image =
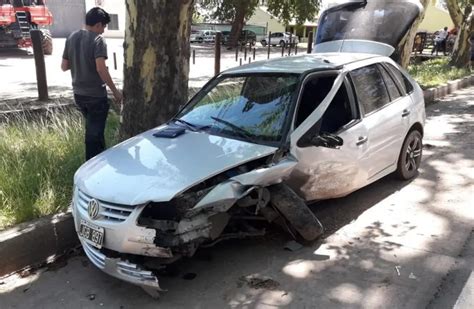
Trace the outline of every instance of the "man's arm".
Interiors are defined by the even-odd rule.
[[[70,69],[69,62],[68,60],[63,58],[61,64],[61,68],[63,72],[64,70],[64,72]]]
[[[111,90],[117,103],[120,103],[122,99],[122,94],[116,87],[110,75],[105,63],[105,57],[100,57],[96,58],[96,68],[98,73],[101,78]]]

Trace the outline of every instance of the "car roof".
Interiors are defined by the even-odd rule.
[[[260,73],[302,73],[315,70],[330,70],[342,68],[344,65],[358,61],[379,57],[379,55],[369,54],[347,53],[316,53],[287,57],[282,57],[268,60],[260,61],[226,70],[222,74]]]

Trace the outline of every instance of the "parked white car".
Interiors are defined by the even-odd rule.
[[[294,45],[299,43],[298,37],[296,35],[284,32],[273,32],[268,38],[268,36],[260,41],[261,45],[265,47],[270,43],[268,43],[269,41],[272,46],[277,46],[277,45],[281,47],[287,46],[291,44]]]
[[[73,211],[76,229],[86,254],[93,264],[110,275],[147,288],[160,289],[155,270],[183,256],[192,256],[201,245],[209,246],[226,239],[264,235],[265,231],[264,221],[284,226],[292,236],[310,241],[316,239],[323,231],[321,224],[307,206],[305,202],[345,196],[393,172],[405,180],[415,177],[421,161],[425,116],[423,93],[415,81],[389,57],[403,36],[403,22],[411,23],[421,11],[420,6],[409,0],[375,1],[361,7],[366,17],[377,22],[377,16],[385,16],[389,28],[396,19],[400,33],[391,29],[391,37],[380,37],[370,28],[371,37],[362,35],[360,40],[353,35],[344,40],[331,39],[331,35],[346,30],[353,34],[348,13],[353,14],[361,25],[356,8],[332,10],[322,15],[314,53],[259,62],[230,69],[215,77],[169,122],[127,140],[86,162],[77,172],[74,179]]]
[[[205,42],[207,43],[214,42],[215,40],[216,35],[217,31],[213,30],[193,30],[190,35],[190,42],[193,43],[198,42],[196,43],[201,43]]]

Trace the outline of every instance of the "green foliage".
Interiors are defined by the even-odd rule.
[[[302,24],[307,20],[314,20],[320,8],[320,0],[268,0],[268,11],[273,15],[283,22],[287,24],[294,18],[298,24]],[[212,17],[222,22],[231,22],[235,20],[236,13],[238,8],[244,6],[245,8],[245,20],[249,19],[253,14],[259,3],[259,0],[202,0],[199,4],[202,8],[213,11]]]
[[[459,69],[452,66],[448,65],[449,59],[447,58],[439,58],[420,63],[422,64],[411,65],[407,68],[409,73],[420,85],[424,89],[438,86],[446,83],[450,80],[454,80],[470,75],[471,71],[468,69]]]
[[[245,11],[244,21],[245,20],[249,19],[253,14],[258,5],[259,1],[257,0],[203,0],[199,3],[201,7],[208,10],[212,10],[211,18],[219,20],[221,22],[230,22],[234,21],[239,7],[243,8]]]
[[[77,111],[71,112],[70,111],[30,121],[24,118],[0,125],[0,194],[0,229],[22,222],[46,215],[56,213],[67,209],[71,199],[74,173],[84,160],[84,136],[82,116]],[[117,141],[119,121],[117,114],[111,113],[108,118],[106,137],[109,146]]]
[[[268,0],[268,11],[286,24],[288,24],[294,17],[297,24],[303,24],[307,20],[314,20],[319,10],[320,6],[320,0]]]

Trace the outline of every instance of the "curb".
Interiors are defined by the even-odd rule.
[[[0,277],[16,272],[25,268],[38,266],[53,261],[58,257],[79,245],[79,240],[76,233],[71,212],[67,212],[51,216],[44,217],[29,222],[23,223],[4,231],[0,231]]]
[[[424,95],[425,105],[427,106],[435,103],[439,99],[460,89],[469,87],[474,85],[474,74],[470,75],[472,76],[468,76],[461,79],[450,81],[446,84],[434,88],[430,88],[423,91]]]
[[[40,101],[36,98],[11,99],[9,100],[0,100],[0,123],[13,119],[34,118],[35,116],[47,114],[56,110],[69,108],[74,105],[74,101],[72,97],[53,97],[45,101]]]
[[[24,223],[7,230],[0,232],[0,277],[31,267],[39,266],[45,263],[51,262],[71,249],[79,245],[79,241],[74,226],[73,218],[71,212],[66,212],[57,215],[44,217],[39,219]],[[440,98],[459,89],[469,87],[474,85],[474,74],[458,80],[448,82],[447,84],[425,90],[424,95],[426,106],[433,104]]]

